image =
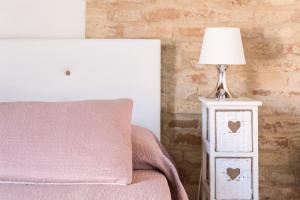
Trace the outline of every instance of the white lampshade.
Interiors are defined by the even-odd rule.
[[[206,28],[202,45],[202,48],[199,61],[200,64],[214,64],[216,65],[223,64],[227,65],[232,64],[234,65],[239,64],[246,64],[244,54],[242,41],[240,32],[240,28],[229,28],[225,27],[219,28]]]

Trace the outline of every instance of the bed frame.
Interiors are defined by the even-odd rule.
[[[146,127],[153,131],[158,138],[160,138],[160,57],[160,40],[96,40],[92,39],[66,40],[21,40],[9,39],[7,40],[0,40],[0,101],[63,101],[93,99],[103,99],[130,98],[134,100],[133,123]]]

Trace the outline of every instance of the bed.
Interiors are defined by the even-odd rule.
[[[132,114],[132,162],[132,181],[128,184],[100,184],[92,182],[83,182],[68,184],[63,182],[55,183],[41,183],[26,181],[0,181],[0,199],[11,200],[49,200],[87,199],[91,200],[126,199],[147,199],[160,200],[176,199],[183,200],[188,198],[180,181],[174,165],[166,151],[159,142],[160,136],[160,40],[0,40],[0,92],[1,90],[0,101],[13,104],[20,102],[49,102],[49,104],[59,102],[95,100],[105,100],[125,98],[131,99],[134,103]],[[0,159],[0,180],[5,170],[5,161]],[[10,147],[3,142],[11,140],[4,139],[1,146]],[[6,149],[2,147],[1,151],[3,156]],[[4,103],[5,110],[7,113],[7,107]],[[6,118],[4,113],[2,119]],[[4,125],[0,123],[0,128]]]
[[[134,173],[134,178],[132,184],[125,186],[99,185],[64,185],[56,186],[34,185],[15,185],[9,184],[1,185],[0,190],[0,198],[4,200],[18,200],[16,199],[25,200],[84,200],[82,199],[91,200],[110,200],[114,199],[119,200],[129,200],[135,199],[139,200],[144,199],[170,200],[171,198],[169,189],[168,184],[166,179],[161,173],[151,170],[135,170]]]

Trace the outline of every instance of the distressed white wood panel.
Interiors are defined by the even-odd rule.
[[[202,155],[203,163],[209,162],[209,167],[204,167],[202,171],[202,176],[204,180],[202,194],[202,200],[216,200],[216,191],[217,193],[216,185],[226,184],[227,182],[221,183],[225,179],[220,179],[220,169],[217,173],[216,162],[216,159],[251,159],[251,167],[245,167],[246,172],[243,174],[251,174],[252,192],[251,200],[259,200],[259,182],[258,159],[258,106],[262,105],[262,103],[258,101],[243,98],[239,99],[228,99],[223,101],[219,101],[215,99],[208,99],[203,97],[199,97],[202,104],[202,122],[203,146],[202,144],[203,150]],[[228,127],[228,119],[235,121],[238,115],[241,118],[245,118],[247,122],[249,118],[249,113],[244,116],[240,116],[240,111],[252,112],[252,122],[250,123],[252,127],[252,131],[249,132],[252,137],[252,151],[238,151],[236,147],[231,147],[232,151],[217,151],[216,144],[217,133],[215,128],[218,128],[216,121],[217,116],[216,111],[222,111],[237,112],[236,116],[227,116],[218,116],[222,119],[227,119],[223,124],[222,131],[226,124]],[[226,189],[222,190],[221,191],[219,186],[219,196],[221,197],[228,196]],[[229,195],[229,198],[222,198],[222,200],[241,200],[246,198],[232,198]],[[231,187],[232,191],[239,193],[240,187]],[[209,141],[205,139],[207,130],[209,134],[207,138]],[[226,144],[232,145],[232,141]],[[239,166],[233,163],[232,166]],[[208,176],[209,180],[204,179]],[[209,158],[205,159],[208,154]],[[238,128],[237,130],[233,132],[238,132]],[[223,176],[225,173],[223,169]],[[229,145],[227,149],[230,149]]]
[[[253,150],[252,137],[252,111],[224,110],[220,111],[216,110],[216,151],[221,152],[250,152]]]
[[[0,38],[85,38],[85,14],[86,0],[0,0]]]
[[[252,164],[250,158],[217,158],[216,161],[216,199],[220,200],[229,199],[239,199],[248,200],[252,199],[252,176],[251,172]]]
[[[90,99],[103,99],[130,98],[134,100],[133,117],[133,123],[148,128],[156,134],[157,138],[160,138],[160,96],[161,92],[160,87],[160,62],[160,40],[0,40],[0,83],[0,101],[64,101]],[[69,77],[64,73],[68,70],[70,71]]]

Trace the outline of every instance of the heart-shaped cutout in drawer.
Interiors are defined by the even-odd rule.
[[[230,178],[231,180],[235,180],[240,174],[240,169],[238,168],[227,168],[227,174]]]
[[[239,121],[234,121],[236,122],[232,121],[228,121],[228,128],[233,132],[231,133],[235,133],[240,129],[241,125],[241,122]]]

